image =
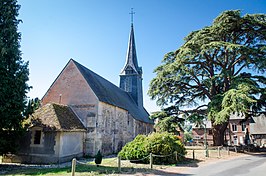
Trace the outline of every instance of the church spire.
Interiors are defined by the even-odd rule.
[[[125,65],[122,70],[120,74],[120,88],[130,93],[133,99],[134,99],[138,106],[143,106],[143,100],[142,81],[142,68],[138,66],[137,56],[136,49],[134,33],[133,20],[133,16],[135,13],[132,8],[131,11],[131,30],[130,32],[128,46]]]
[[[134,11],[133,13],[133,8],[131,8],[131,29],[129,39],[128,48],[126,57],[126,61],[125,65],[122,70],[121,73],[121,75],[128,74],[125,72],[130,72],[132,74],[142,74],[141,72],[141,68],[138,67],[137,57],[136,50],[135,40],[134,33],[133,20],[133,16],[135,13]]]
[[[125,72],[131,71],[131,74],[140,74],[137,59],[136,48],[134,35],[134,31],[133,24],[131,24],[131,30],[129,38],[127,53],[126,57],[126,61],[125,65],[122,70],[121,72],[122,76],[124,74],[128,74]]]

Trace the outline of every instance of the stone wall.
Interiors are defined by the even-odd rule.
[[[95,123],[93,120],[88,123],[89,129],[87,132],[86,144],[86,148],[87,154],[92,156],[96,154],[99,149],[105,155],[119,152],[126,143],[133,140],[138,134],[150,134],[153,130],[153,125],[138,121],[133,118],[126,110],[101,102],[100,101],[98,108],[98,114],[95,119]]]

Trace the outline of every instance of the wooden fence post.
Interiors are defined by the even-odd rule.
[[[153,169],[153,160],[152,153],[150,153],[150,169]]]
[[[228,155],[230,155],[230,147],[228,145]]]
[[[178,157],[177,152],[176,150],[175,153],[176,163],[178,161]]]
[[[121,172],[121,158],[122,157],[118,156],[118,172]]]
[[[194,148],[192,153],[193,157],[193,160],[195,160],[195,153]]]
[[[220,149],[220,145],[218,148],[218,157],[221,157]]]
[[[72,163],[72,169],[71,170],[72,176],[75,176],[75,172],[76,164],[76,160],[77,159],[73,158]]]

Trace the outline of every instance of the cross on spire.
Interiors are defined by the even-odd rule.
[[[129,13],[131,16],[131,22],[133,25],[133,17],[135,13],[133,10],[133,8],[131,8],[131,12]]]

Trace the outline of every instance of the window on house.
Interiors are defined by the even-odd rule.
[[[34,144],[40,144],[41,142],[41,130],[36,130],[34,136]]]
[[[246,123],[244,122],[242,122],[241,126],[242,128],[243,133],[244,132],[246,128]]]
[[[208,130],[208,135],[212,135],[212,130],[210,130],[212,129]]]
[[[194,136],[194,139],[200,139],[202,137],[198,136]]]
[[[232,124],[232,131],[237,131],[237,125],[236,124]]]

